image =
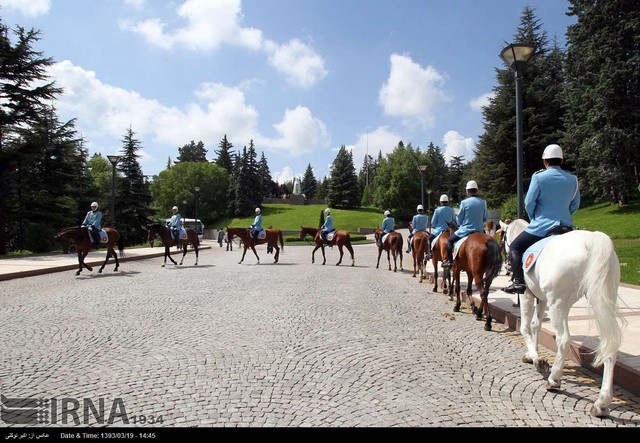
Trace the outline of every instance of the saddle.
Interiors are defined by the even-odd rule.
[[[560,225],[553,228],[548,231],[545,237],[556,235],[560,235],[573,231],[574,227],[569,226]]]

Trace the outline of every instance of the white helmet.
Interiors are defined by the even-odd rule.
[[[563,154],[562,149],[559,145],[555,144],[551,144],[546,147],[543,153],[542,158],[543,159],[547,159],[556,158],[563,159]]]
[[[385,216],[389,216],[391,214],[389,210],[386,210],[384,213]]]
[[[256,208],[255,211],[256,214],[260,214],[261,211],[260,208]]]
[[[440,202],[449,202],[449,199],[447,195],[446,194],[442,194],[440,197]]]
[[[172,209],[174,211],[178,211],[178,207],[177,206],[173,206]]]
[[[476,190],[478,189],[478,185],[477,185],[476,181],[472,180],[470,181],[468,181],[466,185],[466,190],[474,189]]]
[[[417,207],[417,211],[424,211],[423,205],[421,204],[420,203]]]
[[[95,207],[97,208],[99,206],[97,202],[96,203],[95,201],[91,203],[91,207]]]
[[[330,212],[330,208],[326,208],[324,212],[326,213],[324,214],[329,214]]]

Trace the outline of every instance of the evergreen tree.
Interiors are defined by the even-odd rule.
[[[366,154],[364,158],[362,167],[358,175],[359,192],[361,197],[361,206],[369,206],[372,202],[371,196],[373,195],[372,186],[374,182],[376,165],[371,155]]]
[[[238,217],[245,217],[253,214],[255,208],[261,206],[262,201],[261,190],[258,171],[258,165],[256,159],[257,154],[252,140],[251,139],[249,149],[245,146],[235,170],[235,176],[232,181],[234,185],[233,192],[233,197],[230,203],[231,207],[232,215]]]
[[[14,132],[20,127],[24,128],[41,118],[41,113],[54,98],[61,92],[47,76],[47,68],[53,64],[53,59],[44,57],[41,52],[35,51],[33,46],[40,39],[38,30],[26,31],[22,26],[11,31],[15,38],[15,44],[9,36],[10,29],[0,20],[0,95],[0,187],[3,195],[0,199],[0,255],[6,254],[10,244],[15,245],[16,226],[11,215],[15,213],[18,193],[16,169],[21,161],[20,168],[25,168],[26,156],[31,160],[35,157],[29,153],[21,152],[24,143],[14,142],[18,135]]]
[[[301,183],[301,191],[305,196],[305,198],[309,199],[313,199],[316,194],[317,182],[313,173],[312,167],[309,162]]]
[[[331,167],[331,177],[327,194],[330,206],[336,208],[353,208],[358,207],[360,200],[358,190],[358,184],[351,152],[346,149],[346,147],[342,145]]]
[[[261,180],[259,166],[257,159],[257,153],[255,149],[254,141],[250,140],[249,147],[247,151],[247,156],[245,160],[245,165],[247,172],[247,186],[246,191],[251,208],[248,214],[252,214],[256,207],[262,206],[264,188]],[[267,165],[265,173],[269,174]],[[265,160],[265,167],[266,165],[266,158]],[[268,177],[270,180],[270,175]]]
[[[171,169],[172,165],[171,157],[169,155],[166,167],[167,170]]]
[[[269,168],[264,152],[261,152],[261,158],[258,164],[258,178],[260,194],[260,205],[264,198],[269,198],[272,193],[272,183],[273,183]]]
[[[215,163],[222,167],[231,175],[234,169],[234,161],[232,153],[233,146],[227,139],[226,133],[221,141],[220,140],[219,147],[220,149],[214,151],[217,155]]]
[[[563,83],[562,63],[563,55],[557,45],[550,46],[546,32],[542,31],[540,22],[536,17],[533,9],[527,6],[523,11],[520,24],[514,37],[514,41],[531,44],[536,47],[535,53],[522,71],[523,80],[522,109],[523,131],[523,177],[525,188],[530,176],[541,168],[541,155],[546,145],[560,142],[564,130]],[[517,193],[517,167],[515,93],[515,79],[513,71],[507,66],[497,70],[498,85],[493,89],[494,96],[490,103],[483,109],[484,129],[476,148],[475,157],[470,165],[472,178],[482,184],[483,194],[490,206],[497,207],[510,196]]]
[[[445,158],[440,149],[431,142],[427,148],[426,154],[428,158],[429,167],[425,175],[425,187],[432,190],[436,196],[436,202],[442,192],[446,189],[446,185],[448,181],[448,169]]]
[[[123,143],[122,156],[117,168],[124,178],[119,181],[116,200],[115,227],[125,240],[126,244],[131,245],[143,243],[146,237],[144,228],[150,221],[154,211],[151,207],[152,198],[150,193],[149,186],[145,179],[138,161],[141,144],[135,137],[133,130],[129,127],[121,141]]]
[[[466,197],[466,182],[464,181],[465,165],[464,156],[453,156],[449,163],[448,172],[448,179],[446,187],[447,194],[452,205],[455,202],[459,203],[462,199]],[[483,190],[483,196],[485,195]]]
[[[566,158],[577,165],[581,192],[585,198],[605,199],[613,197],[623,205],[637,194],[640,164],[640,79],[640,9],[636,1],[622,0],[601,1],[591,0],[571,0],[569,16],[577,17],[577,22],[568,28],[567,78],[568,82],[567,101],[568,108],[567,127],[564,149]]]
[[[322,200],[326,199],[327,195],[328,185],[329,180],[325,175],[322,179],[317,182],[316,190],[316,194],[315,198],[318,199]]]
[[[236,199],[236,191],[239,177],[241,172],[242,166],[242,158],[239,153],[235,153],[231,155],[232,163],[232,172],[229,176],[229,184],[227,200],[228,200],[228,212],[230,216],[234,217],[236,214],[236,208],[238,203]]]
[[[178,149],[179,153],[178,157],[175,163],[190,162],[207,162],[206,155],[207,151],[204,146],[204,142],[200,141],[196,143],[191,139],[190,143],[186,144]]]

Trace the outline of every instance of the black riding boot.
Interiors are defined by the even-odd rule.
[[[407,240],[407,248],[406,252],[407,254],[411,252],[411,246],[412,236],[409,236]]]
[[[453,255],[453,249],[454,245],[453,242],[448,242],[447,245],[447,256],[446,261],[442,263],[442,267],[445,268],[451,268],[453,259],[452,257]]]
[[[508,286],[502,289],[504,292],[512,294],[522,294],[525,292],[526,286],[524,282],[524,271],[522,267],[522,254],[515,250],[510,250],[511,262],[511,266],[513,277],[512,283]]]

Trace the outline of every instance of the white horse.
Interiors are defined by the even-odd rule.
[[[534,267],[524,274],[527,288],[520,306],[521,320],[521,331],[528,349],[521,361],[533,364],[541,374],[546,374],[549,369],[549,361],[538,356],[538,338],[545,310],[549,305],[549,316],[556,333],[557,354],[547,380],[546,390],[554,390],[560,387],[564,363],[570,344],[570,334],[568,328],[568,316],[570,308],[583,296],[587,298],[600,334],[600,340],[593,366],[604,364],[601,389],[597,400],[592,406],[590,412],[592,416],[607,417],[612,399],[613,373],[618,351],[622,340],[622,325],[626,324],[617,305],[618,288],[620,279],[620,265],[611,240],[605,233],[580,230],[575,230],[564,234],[556,236],[547,243],[535,262]],[[506,230],[506,249],[529,224],[524,220],[518,219],[511,223]],[[535,298],[539,302],[534,306]]]

